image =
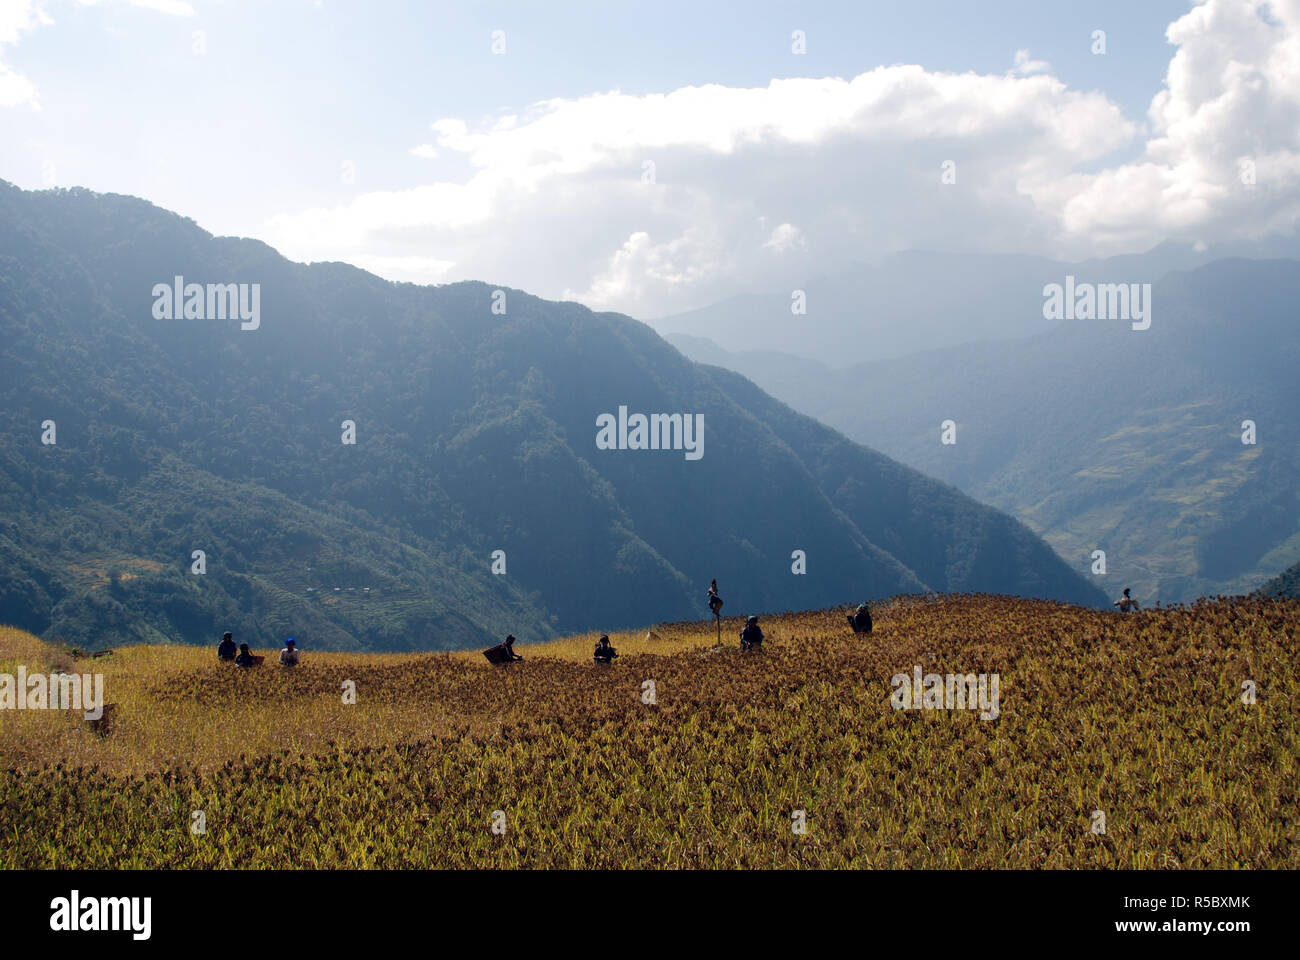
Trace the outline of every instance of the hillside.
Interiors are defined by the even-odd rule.
[[[734,375],[698,368],[640,322],[477,282],[428,287],[390,283],[344,264],[293,264],[257,241],[212,237],[192,222],[133,198],[74,190],[27,192],[0,186],[0,393],[6,413],[0,467],[0,620],[89,649],[132,642],[213,642],[224,628],[260,644],[293,634],[319,649],[448,649],[482,644],[509,631],[527,639],[698,615],[708,580],[717,576],[731,613],[803,608],[901,592],[981,590],[1099,603],[1106,599],[1017,522],[790,411]],[[704,416],[701,458],[683,452],[598,449],[597,417],[632,412]],[[178,276],[186,283],[259,285],[256,329],[231,319],[166,318],[157,290],[169,291]],[[807,574],[791,573],[795,550],[805,551]],[[191,572],[194,550],[205,551],[206,573]],[[57,426],[57,443],[41,443],[47,420]],[[505,575],[492,573],[494,551],[505,553]],[[345,421],[355,426],[355,444],[344,443]]]
[[[310,653],[293,673],[269,666],[247,672],[217,663],[209,650],[140,646],[76,668],[102,672],[114,723],[101,737],[66,711],[0,711],[0,806],[14,830],[0,849],[0,868],[534,867],[1175,868],[1300,868],[1295,803],[1299,685],[1295,654],[1300,603],[1239,598],[1127,615],[1007,597],[953,596],[924,601],[903,597],[877,607],[875,634],[855,639],[840,608],[767,618],[763,652],[741,656],[731,622],[717,651],[708,623],[673,624],[614,638],[623,655],[610,668],[591,665],[589,640],[522,648],[524,663],[493,669],[478,655]],[[894,709],[895,676],[913,672],[998,675],[997,710]],[[14,631],[0,631],[0,673],[20,661],[35,669],[66,656]],[[340,702],[344,679],[356,682],[356,704]],[[1258,684],[1254,703],[1241,700],[1246,680]]]
[[[1136,331],[1125,321],[1038,321],[1045,329],[1030,338],[955,346],[839,369],[762,351],[730,352],[700,338],[672,337],[673,343],[696,360],[737,370],[782,402],[1022,520],[1079,571],[1089,572],[1094,549],[1106,552],[1108,593],[1129,585],[1146,602],[1186,602],[1200,595],[1247,593],[1300,558],[1300,427],[1292,413],[1300,404],[1300,342],[1295,333],[1295,304],[1300,301],[1300,262],[1230,260],[1167,276],[1153,287],[1154,316],[1148,330]],[[957,424],[956,444],[940,443],[940,424],[949,418]],[[1242,444],[1243,420],[1255,421],[1256,444]]]
[[[1271,580],[1259,589],[1259,595],[1266,596],[1300,598],[1300,562]]]

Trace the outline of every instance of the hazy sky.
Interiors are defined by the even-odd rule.
[[[77,185],[140,196],[190,217],[214,233],[259,237],[296,260],[345,260],[394,279],[430,282],[475,278],[648,318],[702,305],[734,293],[772,288],[899,249],[1002,250],[1079,257],[1141,251],[1167,238],[1215,246],[1244,238],[1293,237],[1300,212],[1300,0],[1014,2],[674,3],[416,3],[271,0],[0,0],[0,177],[27,188]],[[794,31],[803,31],[806,53],[794,53]],[[1105,54],[1094,53],[1096,30],[1104,31]]]

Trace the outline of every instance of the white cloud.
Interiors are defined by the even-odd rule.
[[[930,73],[918,66],[890,66],[852,77],[778,80],[759,88],[690,87],[638,97],[617,91],[535,104],[528,112],[475,129],[452,117],[434,123],[435,150],[463,155],[473,172],[463,180],[361,195],[345,205],[281,214],[267,223],[266,239],[294,258],[358,260],[362,255],[397,256],[416,251],[456,263],[445,276],[502,280],[545,295],[577,297],[593,306],[651,315],[691,306],[728,293],[806,275],[904,245],[948,246],[953,241],[1010,248],[1051,240],[1051,219],[1035,209],[1023,183],[1067,175],[1076,163],[1094,161],[1133,139],[1137,129],[1102,94],[1071,91],[1056,78]],[[958,196],[940,184],[940,164],[955,154],[970,188]],[[643,162],[655,163],[655,183],[642,183]]]
[[[39,101],[35,88],[27,78],[17,72],[0,60],[0,107],[11,107],[27,105],[39,110]]]
[[[1014,65],[1012,69],[1012,73],[1023,76],[1046,72],[1051,69],[1050,62],[1038,60],[1032,60],[1029,49],[1018,49],[1014,56]]]
[[[16,44],[21,34],[37,27],[54,23],[34,0],[4,0],[0,5],[0,108],[26,105],[36,109],[40,108],[36,88],[28,79],[4,62],[4,47]]]
[[[1168,28],[1175,50],[1164,89],[1151,103],[1148,134],[1101,93],[1073,91],[1022,49],[1007,75],[951,74],[908,65],[881,67],[850,78],[786,78],[755,89],[705,85],[640,96],[613,91],[538,103],[524,112],[472,128],[456,117],[432,124],[435,142],[413,148],[415,155],[459,154],[472,172],[461,179],[362,195],[343,205],[280,214],[269,221],[267,239],[295,258],[400,264],[406,280],[485,279],[649,318],[707,303],[738,291],[797,286],[811,274],[830,273],[874,255],[909,248],[1035,251],[1071,258],[1143,250],[1169,237],[1204,244],[1295,231],[1300,210],[1300,0],[1206,0]],[[1256,184],[1241,183],[1241,163],[1248,157],[1255,164]],[[941,165],[953,161],[957,183],[941,183]],[[646,160],[654,163],[654,183],[641,181]],[[1121,149],[1137,159],[1105,165]]]
[[[776,253],[781,253],[797,246],[804,248],[805,244],[802,232],[798,228],[789,223],[783,223],[772,231],[767,241],[762,246]]]
[[[1178,49],[1168,68],[1165,87],[1152,101],[1148,116],[1153,132],[1140,159],[1117,167],[1039,187],[1035,199],[1059,212],[1065,236],[1073,243],[1120,251],[1166,236],[1201,243],[1293,233],[1300,220],[1300,0],[1212,0],[1191,10],[1168,28],[1167,37]],[[1242,169],[1247,162],[1254,167],[1254,185],[1243,182]]]
[[[409,152],[411,155],[425,159],[436,159],[439,155],[439,151],[431,144],[422,144],[411,148]]]
[[[30,80],[15,70],[4,61],[4,47],[16,44],[22,34],[36,27],[55,23],[42,8],[38,0],[0,0],[0,108],[25,106],[40,110],[38,92]],[[194,8],[185,0],[129,0],[131,5],[173,15],[194,16]],[[93,6],[100,0],[77,0],[83,6]]]
[[[6,0],[0,7],[0,44],[15,44],[21,33],[41,25],[49,25],[53,22],[34,0]]]
[[[715,247],[702,234],[701,228],[690,227],[681,236],[656,244],[646,232],[633,233],[612,256],[608,265],[595,276],[587,290],[564,290],[563,299],[579,299],[597,309],[616,306],[620,301],[646,299],[664,289],[671,290],[688,289],[717,268]]]

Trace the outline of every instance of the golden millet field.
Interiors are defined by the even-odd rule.
[[[711,623],[672,624],[610,637],[622,655],[610,668],[589,662],[596,634],[517,648],[526,661],[493,668],[478,654],[362,655],[303,652],[303,665],[289,672],[271,663],[249,672],[216,662],[214,647],[130,647],[105,660],[78,662],[22,632],[0,628],[0,673],[54,668],[103,673],[113,727],[101,735],[70,711],[0,711],[0,868],[448,867],[1300,868],[1297,842],[1298,601],[1235,598],[1127,615],[1007,597],[897,598],[874,607],[876,632],[855,638],[841,608],[763,618],[764,650],[742,656],[736,645],[740,619],[725,619],[720,650]],[[970,710],[894,710],[890,678],[918,664],[927,672],[1000,675],[1000,715],[991,721]],[[356,704],[343,704],[342,686],[355,682]],[[1243,681],[1254,681],[1256,702],[1243,702]]]

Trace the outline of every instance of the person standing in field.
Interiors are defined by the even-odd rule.
[[[220,660],[225,661],[232,661],[236,659],[237,647],[233,641],[231,632],[226,632],[223,637],[217,649],[217,653]]]
[[[760,650],[763,639],[763,634],[758,624],[756,616],[749,616],[745,627],[740,634],[741,651]]]
[[[297,651],[294,638],[290,637],[285,642],[285,649],[280,652],[280,662],[282,666],[296,666],[299,662],[299,652]]]
[[[1127,613],[1131,611],[1139,611],[1140,607],[1137,601],[1131,598],[1130,593],[1130,588],[1124,588],[1122,598],[1112,604],[1117,607],[1121,613]]]
[[[239,647],[240,652],[235,659],[236,665],[242,667],[251,667],[257,664],[256,658],[252,655],[247,643],[241,643]]]

